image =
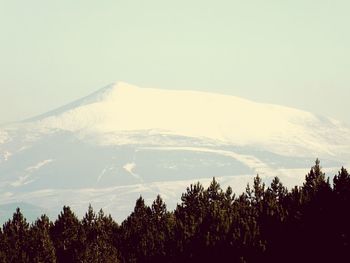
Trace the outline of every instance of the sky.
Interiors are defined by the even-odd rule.
[[[62,0],[58,1],[36,0],[0,0],[0,123],[18,121],[43,113],[89,94],[113,82],[122,81],[143,87],[199,90],[238,96],[260,102],[284,105],[335,118],[350,124],[348,101],[350,97],[350,15],[350,0],[270,0],[228,1],[180,0],[173,1],[161,0],[126,1],[112,0]]]

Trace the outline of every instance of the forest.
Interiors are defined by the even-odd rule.
[[[168,211],[166,205],[159,195],[149,207],[142,197],[137,199],[133,212],[120,224],[116,223],[110,215],[105,214],[102,210],[95,212],[90,205],[83,219],[78,218],[68,206],[64,206],[57,219],[51,221],[45,214],[32,223],[28,223],[18,207],[12,216],[0,230],[0,262],[65,262],[227,262],[350,262],[350,175],[344,167],[330,180],[322,170],[320,163],[318,159],[306,176],[302,185],[288,190],[276,176],[267,186],[258,175],[252,183],[247,185],[245,192],[235,195],[231,188],[222,189],[214,177],[207,189],[199,183],[190,185],[181,196],[181,201],[173,211]]]

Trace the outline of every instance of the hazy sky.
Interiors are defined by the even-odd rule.
[[[137,1],[99,0],[50,0],[0,0],[0,122],[20,120],[57,107],[86,95],[112,82],[119,80],[146,87],[202,90],[235,95],[258,101],[286,105],[337,118],[350,124],[349,104],[350,90],[350,0],[328,0],[249,0],[245,1],[149,0]]]

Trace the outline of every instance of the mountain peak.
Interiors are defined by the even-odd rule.
[[[83,98],[72,103],[70,104],[74,106],[74,107],[87,105],[89,104],[101,102],[107,100],[109,100],[116,95],[122,92],[124,92],[128,90],[138,88],[135,86],[122,81],[118,81],[104,87],[89,95]]]
[[[117,81],[102,88],[80,99],[74,101],[61,107],[35,117],[26,120],[23,122],[27,122],[38,121],[50,117],[59,115],[76,108],[95,103],[98,103],[107,100],[109,100],[116,95],[116,94],[129,89],[135,89],[136,86],[121,81]]]
[[[139,88],[134,85],[130,84],[126,82],[121,81],[117,81],[113,83],[112,83],[101,89],[89,95],[90,96],[98,96],[99,98],[103,97],[104,99],[108,98],[108,96],[114,93],[124,90]]]
[[[311,113],[282,106],[258,103],[237,97],[197,91],[169,90],[146,88],[140,88],[124,82],[115,82],[81,99],[31,120],[39,122],[40,130],[57,130],[74,132],[95,137],[104,141],[108,139],[116,143],[120,142],[118,135],[126,133],[131,134],[149,131],[169,135],[184,136],[188,138],[204,138],[234,145],[251,145],[260,144],[281,151],[283,145],[288,145],[300,154],[299,148],[321,152],[332,152],[335,145],[348,140],[349,129],[330,121],[326,118],[320,118]],[[330,132],[338,135],[330,137]]]

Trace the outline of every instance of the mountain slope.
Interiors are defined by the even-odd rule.
[[[334,120],[298,110],[281,106],[257,103],[236,97],[193,91],[175,91],[140,88],[124,83],[118,83],[106,87],[86,97],[55,110],[23,122],[0,128],[0,197],[2,203],[25,202],[45,208],[54,216],[64,204],[72,204],[81,214],[90,202],[98,208],[103,207],[121,219],[132,209],[133,201],[141,194],[150,200],[160,192],[169,205],[174,205],[187,185],[199,179],[206,182],[213,176],[220,177],[224,184],[230,184],[239,192],[251,176],[258,173],[267,179],[278,174],[289,186],[300,182],[315,158],[320,157],[325,168],[331,171],[347,163],[350,151],[350,129]]]

